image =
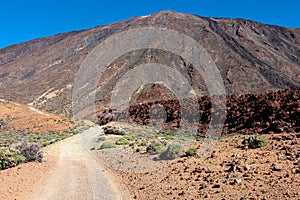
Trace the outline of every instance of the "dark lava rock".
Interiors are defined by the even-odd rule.
[[[207,182],[202,182],[199,189],[201,190],[207,188],[208,184]]]
[[[216,184],[211,187],[213,188],[220,188],[222,186],[220,184]]]
[[[125,135],[125,132],[123,128],[115,126],[105,126],[107,127],[103,127],[104,133],[106,135],[110,135],[108,134],[115,135]]]

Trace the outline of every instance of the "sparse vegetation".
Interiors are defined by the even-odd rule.
[[[243,145],[248,147],[252,149],[259,148],[264,147],[262,146],[267,146],[268,142],[267,141],[263,136],[257,135],[252,135],[247,137],[243,140],[242,145],[243,143]]]
[[[197,149],[195,148],[191,148],[185,152],[185,155],[188,156],[196,156],[197,154]]]
[[[41,145],[43,147],[44,147],[48,146],[49,142],[47,141],[43,141]]]
[[[25,158],[24,161],[25,162],[32,162],[30,161],[42,162],[43,155],[41,151],[41,147],[37,144],[36,143],[32,144],[28,144],[27,141],[24,141],[22,142],[16,146],[16,149],[19,150],[20,154]]]
[[[99,138],[98,136],[97,142],[106,141],[108,139],[104,136],[100,136]]]
[[[169,140],[173,140],[174,138],[174,137],[169,135],[166,135],[162,136],[162,139]]]
[[[162,144],[157,142],[152,142],[146,149],[147,152],[151,154],[155,154],[159,152],[160,150],[161,152],[161,148]]]
[[[64,139],[77,134],[89,128],[89,126],[85,126],[77,125],[72,128],[65,130],[61,132],[57,131],[51,131],[51,130],[43,132],[35,132],[22,130],[18,130],[13,128],[7,128],[3,130],[3,128],[0,137],[0,147],[5,147],[12,146],[18,143],[26,140],[27,141],[31,143],[35,143],[39,144],[43,147],[47,146],[48,145]]]
[[[115,143],[114,143],[110,141],[106,141],[108,142],[104,142],[100,147],[100,149],[114,148],[116,146]]]
[[[120,138],[115,142],[116,144],[117,145],[128,145],[130,143],[127,139],[123,137],[124,138]]]
[[[133,141],[135,139],[134,135],[125,135],[123,138],[129,141]]]
[[[17,166],[20,163],[25,160],[24,156],[20,155],[20,153],[15,149],[9,147],[5,147],[0,149],[0,170],[2,170]]]
[[[140,144],[140,146],[147,146],[147,141],[146,140],[142,140]]]
[[[199,135],[198,135],[195,137],[196,141],[202,141],[202,137]]]

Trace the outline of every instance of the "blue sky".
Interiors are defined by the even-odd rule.
[[[96,0],[85,0],[83,1],[69,0],[6,0],[1,2],[0,7],[0,48],[33,39],[52,35],[73,30],[79,30],[107,24],[136,16],[145,15],[158,12],[162,10],[171,10],[204,16],[217,17],[240,18],[245,18],[264,23],[284,26],[289,27],[296,27],[300,28],[300,0],[273,1],[267,0],[253,0],[249,1],[235,0],[126,0],[110,0],[106,1]]]

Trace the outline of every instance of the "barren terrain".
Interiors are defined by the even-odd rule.
[[[300,30],[264,24],[242,19],[226,19],[206,17],[169,11],[164,11],[144,17],[137,17],[112,24],[85,30],[59,34],[0,49],[0,147],[12,147],[24,140],[41,145],[45,156],[42,163],[23,163],[16,167],[0,171],[0,200],[65,199],[203,199],[300,200]],[[141,27],[155,27],[162,33],[166,30],[172,30],[193,38],[209,55],[219,71],[223,83],[226,96],[218,95],[216,99],[217,106],[213,107],[205,79],[195,67],[181,56],[161,49],[139,49],[117,57],[95,80],[92,90],[86,89],[86,85],[93,84],[84,82],[76,88],[75,81],[84,77],[78,77],[78,72],[83,69],[84,75],[93,75],[94,71],[86,71],[82,65],[97,46],[108,38],[112,38],[119,33]],[[129,107],[124,110],[113,108],[115,112],[107,114],[112,104],[113,90],[128,72],[147,63],[157,63],[168,66],[182,75],[192,89],[187,92],[195,94],[195,102],[190,99],[177,99],[175,94],[157,80],[145,85],[137,85],[136,91],[131,95]],[[251,149],[242,143],[248,135],[260,135],[268,141],[267,145],[260,148]],[[106,125],[102,127],[96,126],[89,121],[88,125],[69,118],[74,114],[82,114],[83,118]],[[206,135],[213,115],[217,116],[211,128],[223,127],[216,135]],[[85,100],[94,97],[91,107],[85,107]],[[176,79],[174,74],[170,73],[165,76],[166,81]],[[125,81],[130,85],[135,86],[137,77]],[[226,105],[222,105],[218,99],[226,98]],[[72,98],[76,89],[79,96],[76,100]],[[174,152],[169,154],[168,149],[172,144]],[[111,46],[122,46],[124,40]],[[204,151],[207,145],[211,147],[210,151]],[[81,109],[72,110],[74,105]],[[188,154],[191,149],[196,152]],[[158,104],[157,110],[152,108]]]

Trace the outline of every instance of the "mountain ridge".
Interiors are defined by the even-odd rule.
[[[23,43],[0,49],[0,98],[32,105],[32,106],[58,114],[72,115],[71,98],[74,81],[81,64],[90,52],[103,41],[117,33],[135,28],[152,26],[172,29],[183,33],[193,38],[205,49],[215,62],[223,79],[227,94],[262,93],[291,88],[300,89],[300,29],[286,28],[273,25],[267,25],[249,20],[202,17],[196,15],[164,11],[147,16],[137,17],[103,26],[99,26],[89,29],[64,33]],[[111,95],[109,91],[126,71],[129,66],[135,66],[149,62],[145,57],[147,50],[139,50],[116,60],[110,67],[116,71],[108,70],[105,75],[108,82],[96,96],[104,103],[100,107],[107,106]],[[179,56],[157,50],[153,50],[153,61],[168,64],[171,68],[180,69],[182,73],[187,79],[198,94],[208,94],[202,77],[198,74],[188,73],[195,70],[190,64]]]

